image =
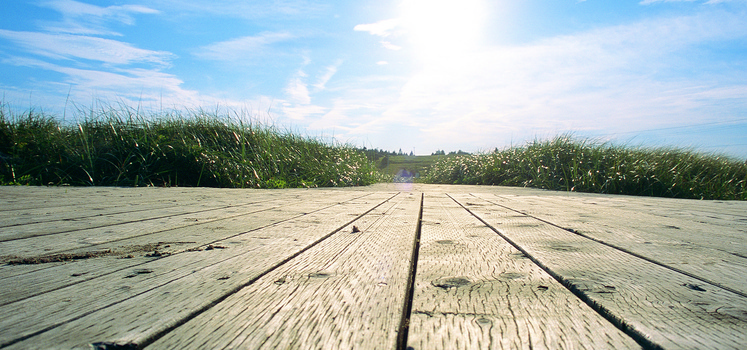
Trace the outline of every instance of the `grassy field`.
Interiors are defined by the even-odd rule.
[[[0,109],[0,184],[41,185],[190,186],[270,188],[352,186],[373,184],[383,179],[374,164],[360,151],[344,145],[329,145],[317,140],[278,131],[274,127],[243,123],[240,119],[197,111],[189,115],[143,116],[127,108],[109,108],[88,113],[80,123],[68,124],[60,122],[59,118],[29,111],[22,114],[14,114],[4,107]]]
[[[437,162],[447,157],[448,156],[442,155],[419,156],[399,155],[394,156],[386,156],[377,160],[377,164],[382,174],[389,178],[393,179],[404,170],[409,172],[413,177],[418,178],[430,167]]]
[[[448,157],[438,161],[422,176],[423,182],[445,184],[466,184],[520,186],[555,190],[700,199],[726,199],[747,200],[747,162],[683,149],[650,149],[631,147],[623,147],[560,136],[548,141],[536,141],[523,147],[517,147],[485,154]]]
[[[193,186],[267,188],[356,186],[385,181],[412,181],[445,184],[468,184],[518,186],[569,191],[703,199],[730,199],[747,200],[747,162],[680,149],[622,147],[562,136],[490,153],[413,156],[389,154],[380,158],[346,145],[330,145],[317,140],[279,131],[273,127],[241,122],[245,119],[199,111],[186,115],[143,116],[127,108],[111,108],[88,112],[79,123],[63,123],[56,117],[30,111],[16,115],[0,105],[0,185]]]

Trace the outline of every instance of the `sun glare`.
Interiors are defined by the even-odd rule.
[[[472,49],[480,44],[484,25],[484,17],[487,10],[483,0],[404,0],[401,9],[401,18],[410,40],[420,56],[426,57],[433,56],[437,57],[452,53],[457,53]]]

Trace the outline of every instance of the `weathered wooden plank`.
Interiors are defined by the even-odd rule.
[[[169,231],[167,227],[161,227],[155,224],[150,228],[151,232],[147,226],[128,231],[135,237],[127,238],[121,238],[125,231],[115,235],[107,234],[122,228],[109,230],[89,232],[91,236],[79,235],[77,240],[72,240],[69,236],[64,239],[45,237],[37,240],[17,242],[16,247],[1,244],[0,254],[12,254],[12,257],[6,256],[0,260],[5,261],[11,258],[17,258],[22,252],[27,252],[26,257],[40,256],[59,253],[77,253],[86,251],[111,249],[115,252],[123,252],[135,248],[139,248],[164,242],[181,242],[190,241],[179,235],[187,236],[191,233],[198,233],[198,238],[205,234],[200,227],[210,227],[218,232],[224,228],[217,221],[214,225],[209,221],[188,222],[183,228]],[[333,203],[347,199],[369,195],[371,191],[335,190],[282,190],[271,192],[279,203],[278,208],[296,203],[303,203],[307,206],[313,202]],[[24,274],[47,268],[47,265],[57,265],[61,263],[52,263],[41,265],[0,265],[0,279]],[[202,189],[201,191],[190,189],[191,195],[186,197],[178,195],[172,196],[160,196],[161,200],[178,203],[184,200],[196,198],[206,201],[210,198],[203,193],[213,193],[224,194],[227,190],[217,189]],[[239,191],[229,190],[230,197],[235,197],[238,203],[257,197],[256,192],[267,193],[259,190]],[[172,232],[171,237],[158,238],[158,232]],[[125,194],[128,190],[140,191],[140,189],[124,189]],[[259,220],[271,216],[266,213]],[[246,206],[247,214],[252,213]],[[207,223],[212,226],[199,226]],[[262,210],[262,205],[258,204],[260,209],[256,210]],[[197,242],[199,238],[191,240]],[[163,243],[159,248],[163,250]],[[156,192],[161,193],[159,188]]]
[[[704,224],[711,226],[736,227],[744,229],[744,225],[747,221],[747,201],[711,201],[629,196],[593,194],[583,194],[567,192],[551,196],[545,195],[520,196],[529,201],[538,202],[545,198],[553,202],[568,201],[590,205],[602,210],[607,209],[633,213],[641,213],[666,220],[675,220],[680,223],[686,223],[690,222]],[[505,199],[516,198],[516,195],[503,195],[496,192],[491,192]]]
[[[110,226],[106,225],[104,220],[99,227],[57,233],[53,235],[42,235],[0,242],[0,252],[10,252],[17,257],[38,256],[42,254],[51,254],[69,250],[95,246],[103,243],[120,241],[129,238],[172,229],[190,227],[197,224],[242,215],[246,211],[262,210],[273,204],[279,207],[281,203],[292,201],[296,203],[310,203],[316,201],[322,201],[334,203],[338,200],[349,199],[354,192],[336,192],[315,200],[303,197],[295,200],[279,198],[273,202],[269,201],[254,203],[242,206],[236,206],[179,214],[179,208],[174,209],[174,214],[169,216],[160,216],[144,220],[125,222]],[[31,225],[8,228],[6,235],[27,235],[29,231],[23,229]],[[293,208],[303,211],[303,206],[294,206]]]
[[[202,219],[214,217],[216,213],[225,213],[240,212],[245,207],[255,205],[264,206],[271,198],[234,205],[219,201],[190,201],[186,203],[175,203],[166,207],[154,208],[146,211],[140,210],[131,210],[119,213],[107,215],[97,215],[82,217],[74,217],[61,220],[53,220],[47,221],[41,220],[37,222],[16,224],[11,220],[8,225],[0,234],[0,242],[42,236],[47,236],[60,233],[134,223],[145,222],[153,220],[162,220],[161,225],[169,225],[164,221],[173,219],[179,222],[190,221],[198,221]]]
[[[290,194],[300,194],[307,193],[310,189],[285,189],[281,190],[245,189],[189,188],[131,188],[109,187],[39,187],[1,186],[0,191],[0,214],[9,211],[43,209],[54,210],[58,209],[89,205],[93,203],[105,206],[126,203],[137,204],[141,203],[178,202],[197,200],[206,202],[235,200],[239,202],[246,201],[247,196],[256,196],[277,195],[281,193],[286,196]],[[340,191],[360,191],[360,189],[334,189]]]
[[[102,255],[111,259],[80,259],[71,263],[12,276],[0,280],[0,306],[19,300],[118,271],[139,265],[161,255],[175,254],[189,250],[194,250],[225,240],[230,244],[235,244],[229,239],[239,235],[251,235],[250,231],[276,223],[292,219],[337,203],[344,198],[349,205],[357,202],[349,196],[360,196],[354,192],[333,196],[324,196],[316,200],[303,201],[303,207],[298,206],[299,202],[281,200],[273,207],[266,208],[258,207],[253,211],[240,215],[207,222],[197,225],[158,232],[148,235],[141,235],[112,243],[102,243],[95,247],[97,251],[110,252]],[[68,254],[81,254],[91,249],[89,248],[67,251]],[[65,245],[50,238],[50,245]],[[369,193],[362,198],[371,197]],[[381,200],[374,197],[374,201]]]
[[[630,211],[623,201],[623,207],[602,205],[598,200],[590,202],[574,198],[547,198],[540,200],[533,198],[492,197],[488,195],[475,194],[485,199],[570,230],[576,233],[625,250],[698,278],[712,285],[728,288],[747,297],[747,268],[747,223],[741,224],[745,232],[736,229],[655,215],[646,212]]]
[[[426,194],[424,200],[423,219],[408,342],[408,349],[608,349],[641,348],[638,344],[588,306],[503,239],[447,196]]]
[[[45,223],[53,223],[64,228],[64,224],[77,223],[85,223],[85,228],[100,225],[97,220],[110,224],[127,220],[127,214],[132,213],[134,217],[141,220],[150,217],[163,216],[175,211],[184,213],[215,208],[238,206],[265,201],[277,198],[277,194],[262,193],[238,200],[234,198],[210,198],[206,196],[198,196],[190,198],[154,198],[150,200],[141,200],[143,199],[109,201],[105,198],[90,198],[84,203],[48,208],[35,208],[19,210],[8,210],[0,212],[0,227],[4,227]],[[71,228],[81,227],[79,224]],[[55,223],[60,220],[63,223]]]
[[[148,348],[211,349],[233,348],[322,349],[394,349],[402,315],[418,218],[421,195],[409,193],[400,196],[400,200],[385,213],[365,216],[362,220],[352,223],[362,232],[355,232],[350,226],[233,295],[211,309],[164,336]]]
[[[739,349],[747,342],[747,298],[719,288],[706,286],[698,280],[538,220],[518,213],[469,195],[454,195],[460,203],[500,232],[502,236],[511,242],[566,285],[575,290],[610,320],[630,329],[630,334],[641,335],[639,341],[649,341],[652,345],[669,349],[702,348]]]
[[[346,225],[356,217],[387,201],[391,194],[379,194],[380,200],[337,205],[244,235],[238,235],[215,245],[226,249],[217,249],[185,252],[157,259],[134,269],[124,270],[0,307],[0,315],[7,315],[0,322],[0,346],[9,344],[10,348],[87,347],[89,343],[101,341],[141,342],[178,323],[185,317],[207,307],[250,282],[295,254]]]
[[[107,202],[102,199],[110,199],[120,201],[130,201],[137,199],[143,202],[150,202],[162,199],[164,193],[168,192],[170,197],[178,197],[185,192],[181,189],[158,189],[158,193],[152,188],[133,188],[99,187],[65,187],[3,186],[0,190],[0,203],[4,204],[0,208],[0,212],[7,211],[46,208],[55,208],[88,204],[92,201]]]

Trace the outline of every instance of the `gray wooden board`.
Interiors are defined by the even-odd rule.
[[[402,315],[421,198],[419,194],[407,193],[395,198],[396,204],[383,213],[370,214],[353,223],[361,232],[352,233],[352,228],[345,229],[307,251],[175,330],[148,347],[155,349],[188,349],[257,348],[280,349],[394,349]]]
[[[741,225],[745,232],[735,228],[671,218],[630,209],[622,203],[622,207],[601,205],[599,200],[590,203],[576,198],[547,198],[504,196],[496,197],[491,195],[475,194],[482,198],[552,223],[560,227],[573,230],[578,233],[634,253],[675,269],[685,272],[717,286],[722,286],[747,296],[747,249],[747,223],[740,223],[732,218],[735,226]],[[677,209],[684,211],[687,207]]]
[[[122,204],[149,204],[166,202],[177,203],[197,200],[209,202],[214,201],[230,201],[245,202],[249,196],[253,197],[270,195],[275,197],[281,192],[284,196],[321,191],[314,189],[289,189],[277,190],[243,189],[167,188],[132,188],[110,187],[39,187],[1,186],[0,191],[0,214],[20,210],[33,210],[48,209],[52,211],[65,208],[67,209],[91,205],[103,207],[116,206]],[[346,191],[342,189],[338,191]]]
[[[170,253],[200,246],[199,242],[211,243],[211,240],[226,238],[223,234],[229,235],[247,231],[260,226],[265,222],[285,219],[302,214],[304,209],[315,208],[311,203],[320,204],[319,208],[359,196],[371,195],[364,192],[333,193],[320,196],[316,199],[293,196],[276,196],[276,201],[242,208],[243,212],[230,216],[217,217],[213,220],[191,221],[188,226],[168,230],[156,225],[149,231],[144,228],[134,237],[111,241],[112,238],[95,231],[85,231],[92,236],[78,235],[85,238],[73,243],[55,236],[47,237],[42,241],[44,245],[39,246],[23,241],[18,244],[21,248],[13,250],[13,247],[6,247],[7,251],[12,251],[17,255],[27,249],[30,256],[42,256],[54,253],[78,253],[88,251],[101,251],[109,249],[118,254],[109,254],[120,257],[140,248],[157,245],[160,251]],[[0,277],[5,278],[21,275],[38,270],[43,270],[61,263],[49,263],[30,265],[0,265]],[[152,253],[152,251],[143,251],[139,254]],[[86,260],[77,260],[73,263],[78,263]],[[81,273],[86,271],[75,271],[74,273]],[[4,283],[12,284],[5,280]],[[72,264],[78,266],[82,264]]]
[[[164,208],[173,206],[173,203],[138,203],[133,205],[128,203],[122,204],[108,204],[96,203],[81,204],[72,206],[71,205],[52,208],[36,208],[12,210],[8,210],[0,212],[0,228],[5,227],[38,223],[67,220],[68,221],[90,217],[120,214],[130,212],[142,212]]]
[[[423,219],[408,342],[408,346],[414,350],[431,349],[609,349],[640,348],[638,344],[574,295],[503,239],[446,195],[426,195],[424,199]]]
[[[409,219],[417,218],[419,192],[425,192],[425,210],[408,342],[412,347],[470,348],[637,347],[588,310],[593,309],[640,340],[668,348],[741,348],[747,341],[747,306],[742,296],[703,282],[706,277],[733,291],[743,287],[739,259],[745,259],[747,202],[683,200],[559,192],[520,188],[407,184],[379,184],[363,188],[264,190],[180,188],[86,188],[0,187],[0,227],[0,232],[34,222],[82,221],[144,209],[186,207],[190,203],[205,203],[203,209],[225,207],[194,222],[177,223],[178,209],[166,220],[108,226],[112,232],[84,230],[20,240],[28,245],[0,245],[0,256],[20,253],[36,256],[52,253],[126,249],[158,245],[158,250],[171,256],[146,257],[144,249],[123,260],[111,255],[77,261],[0,267],[0,344],[17,341],[10,348],[87,348],[91,342],[143,343],[158,339],[150,348],[187,348],[235,346],[244,348],[302,346],[393,348],[403,310],[410,255],[415,232]],[[492,229],[471,219],[470,212],[487,222],[512,244],[503,243]],[[383,267],[395,269],[374,284],[370,277]],[[470,210],[462,211],[442,195],[448,194]],[[365,264],[385,254],[381,261],[397,260],[391,264]],[[560,280],[581,299],[575,299],[554,280]],[[188,252],[209,244],[222,248]],[[397,191],[411,192],[388,201]],[[450,263],[439,262],[438,254],[449,258]],[[514,247],[530,256],[524,260]],[[364,232],[351,233],[353,224]],[[590,332],[601,336],[589,340]]]
[[[121,198],[102,197],[90,198],[85,203],[68,203],[62,206],[55,207],[33,208],[0,211],[0,227],[14,226],[38,223],[47,223],[57,221],[73,221],[90,220],[97,217],[110,217],[109,223],[125,220],[126,216],[121,219],[114,215],[132,213],[139,213],[141,218],[158,216],[158,209],[174,209],[179,207],[201,205],[201,208],[195,210],[223,207],[228,207],[234,205],[244,205],[277,198],[277,194],[262,192],[253,194],[249,197],[237,198],[233,196],[219,197],[207,195],[207,192],[197,192],[187,198],[182,198],[183,196],[173,196],[144,199],[139,197]],[[185,213],[191,211],[187,209],[180,210]]]
[[[279,198],[273,201],[267,201],[239,206],[234,206],[179,214],[178,209],[189,210],[185,208],[175,208],[171,216],[160,216],[151,219],[132,221],[109,226],[104,219],[99,225],[89,229],[82,229],[58,233],[47,236],[32,236],[22,239],[0,242],[0,252],[12,252],[15,257],[29,257],[57,253],[80,248],[95,246],[108,242],[120,241],[131,237],[145,235],[150,233],[194,226],[198,224],[242,215],[246,212],[262,210],[273,204],[279,207],[284,203],[302,203],[310,201],[328,201],[334,203],[337,199],[344,200],[351,197],[355,192],[340,192],[331,194],[316,200],[309,198]],[[24,228],[37,225],[26,225],[7,228],[6,235],[19,235],[29,233]],[[303,210],[303,205],[294,207],[297,210]],[[15,234],[23,229],[24,233]]]
[[[89,204],[93,201],[102,204],[138,200],[144,203],[155,202],[163,199],[163,195],[167,193],[170,199],[178,199],[196,194],[205,194],[204,190],[184,188],[129,188],[107,187],[57,187],[3,186],[0,190],[0,211],[35,209],[42,208],[56,208]],[[231,195],[224,190],[218,190],[226,194]]]
[[[56,290],[0,307],[0,315],[8,315],[0,321],[0,344],[15,343],[9,348],[48,347],[88,347],[90,343],[102,341],[141,342],[159,332],[180,322],[182,318],[204,307],[250,281],[301,250],[392,197],[391,193],[380,193],[377,200],[338,205],[244,235],[236,236],[218,244],[227,248],[180,253],[155,260],[145,264]]]
[[[98,215],[82,217],[73,217],[67,219],[16,224],[12,220],[10,227],[5,227],[0,234],[0,241],[14,240],[38,236],[75,231],[79,230],[134,223],[147,222],[153,220],[163,220],[174,218],[181,222],[214,216],[213,212],[223,212],[238,211],[246,206],[254,204],[263,204],[262,198],[257,202],[251,201],[237,205],[233,205],[216,201],[190,201],[186,203],[175,203],[169,206],[152,208],[148,210],[135,210],[106,215]],[[59,211],[69,211],[67,207]],[[268,201],[271,196],[267,196]]]
[[[89,203],[94,196],[99,198],[111,195],[113,188],[71,187],[2,186],[0,190],[0,211],[6,211],[30,209],[60,207],[82,203]],[[140,197],[142,193],[137,193],[133,191],[123,191],[128,197]]]
[[[674,200],[652,199],[648,197],[638,197],[601,195],[581,197],[569,195],[564,197],[556,196],[551,197],[525,196],[521,198],[523,202],[530,203],[539,209],[546,205],[557,207],[571,202],[577,210],[582,209],[587,210],[587,213],[592,213],[596,210],[614,212],[616,216],[624,215],[631,218],[637,218],[640,214],[645,218],[644,222],[651,224],[659,224],[659,228],[684,225],[695,229],[700,228],[705,228],[717,235],[742,237],[747,231],[747,201],[730,201],[726,202],[718,201]],[[499,197],[509,200],[517,196],[501,196]],[[546,214],[550,214],[550,210],[542,210]],[[628,225],[635,225],[636,221],[631,221]],[[555,213],[559,213],[556,209]]]
[[[110,243],[103,243],[96,246],[96,250],[101,251],[107,250],[113,252],[103,259],[97,258],[75,260],[66,264],[15,275],[0,280],[0,306],[12,302],[48,291],[95,278],[152,260],[146,257],[156,250],[161,254],[172,254],[197,249],[230,237],[247,233],[255,229],[303,215],[305,214],[297,208],[290,209],[285,207],[300,203],[288,200],[282,206],[277,203],[271,203],[277,206],[265,208],[258,208],[245,214],[202,223],[198,225],[156,232]],[[306,202],[303,207],[306,212],[320,209],[331,204],[330,202]],[[68,253],[76,253],[79,251],[73,250]],[[5,269],[13,268],[6,265]],[[126,256],[131,258],[122,259]]]
[[[70,253],[95,250],[113,249],[119,251],[129,249],[135,246],[163,242],[186,242],[177,236],[163,240],[153,239],[152,233],[171,230],[170,228],[149,222],[141,222],[128,225],[74,232],[52,238],[48,236],[13,242],[0,242],[0,262],[22,257],[32,257],[60,253]],[[372,192],[369,191],[335,190],[318,190],[314,191],[302,190],[277,190],[272,193],[278,207],[310,202],[327,201],[334,203],[335,199],[340,201],[357,196],[364,196]],[[161,200],[177,203],[198,198],[208,202],[213,196],[226,195],[238,202],[251,200],[269,192],[260,190],[240,191],[217,189],[189,189],[188,196],[180,195],[181,190],[173,196],[160,196]],[[23,265],[0,265],[0,278],[11,277],[47,268],[47,265],[59,265],[60,263],[53,264]],[[219,215],[206,220],[200,221],[198,217],[185,217],[185,221],[181,225],[177,220],[175,228],[183,228],[182,232],[199,232],[201,225],[220,219]],[[243,212],[250,213],[253,206],[258,210],[267,209],[268,201],[241,208]],[[125,194],[129,191],[140,192],[140,189],[118,189]],[[152,189],[158,193],[164,193],[159,189]],[[7,189],[0,187],[0,193]],[[236,216],[244,215],[241,211]],[[83,188],[85,193],[90,189]],[[221,228],[219,223],[215,229]],[[303,209],[304,205],[296,206]],[[222,215],[224,219],[229,217]]]
[[[25,223],[70,219],[81,217],[106,215],[115,213],[148,210],[152,207],[171,207],[189,204],[199,203],[222,206],[245,203],[249,201],[257,202],[263,198],[271,198],[276,195],[266,191],[252,191],[250,197],[236,195],[221,189],[211,192],[200,189],[171,189],[168,193],[155,189],[145,193],[140,189],[133,189],[115,188],[92,192],[88,189],[77,188],[62,192],[55,188],[43,188],[36,191],[45,191],[49,199],[43,201],[32,196],[22,196],[18,199],[24,203],[24,207],[12,209],[6,208],[0,211],[0,227],[18,223],[10,220],[21,220]],[[7,188],[0,188],[0,197],[7,197]],[[135,197],[133,193],[141,194]],[[82,196],[78,192],[87,194]]]
[[[580,293],[603,312],[629,327],[636,333],[656,344],[667,349],[715,348],[724,349],[742,349],[747,341],[747,298],[716,287],[703,287],[703,283],[698,280],[530,217],[466,194],[457,194],[455,198],[525,252],[535,261]]]
[[[96,245],[96,250],[108,250],[114,253],[104,258],[83,259],[45,269],[40,269],[0,279],[0,305],[6,304],[51,290],[74,284],[145,263],[154,259],[146,257],[156,249],[162,254],[173,254],[196,249],[225,240],[228,245],[236,244],[230,238],[241,235],[250,237],[252,230],[295,218],[337,203],[346,198],[346,203],[350,204],[371,202],[365,198],[371,197],[374,202],[380,200],[380,196],[372,196],[372,193],[362,194],[351,193],[323,196],[316,200],[310,199],[303,202],[303,206],[299,206],[299,202],[290,200],[282,201],[283,205],[250,212],[245,215],[235,216],[188,227],[156,232],[150,235],[142,235],[112,243]],[[16,266],[3,266],[9,270]],[[348,198],[354,195],[360,198]],[[123,260],[124,256],[132,257]]]

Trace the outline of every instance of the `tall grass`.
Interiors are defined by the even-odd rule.
[[[178,113],[144,116],[127,107],[103,108],[97,112],[92,110],[78,123],[65,123],[58,118],[29,110],[17,115],[4,105],[0,109],[0,184],[46,185],[171,186],[247,187],[256,188],[318,187],[369,185],[381,179],[375,166],[363,153],[344,145],[330,145],[318,140],[280,131],[271,126],[243,122],[239,117],[201,111],[191,112],[186,116]]]
[[[423,182],[447,184],[470,184],[520,186],[556,190],[682,198],[747,200],[747,164],[733,159],[686,150],[662,148],[654,149],[623,147],[577,139],[564,135],[545,141],[535,141],[522,147],[515,147],[490,153],[446,158],[435,163],[424,176]]]

